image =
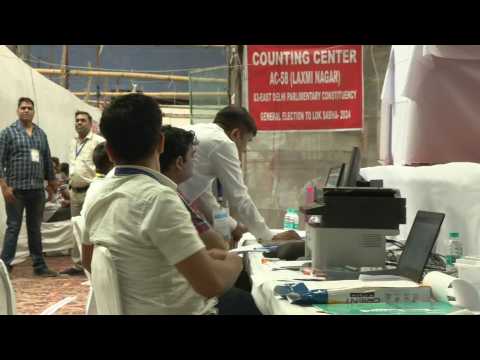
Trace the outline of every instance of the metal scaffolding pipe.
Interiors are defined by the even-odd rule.
[[[189,99],[190,95],[190,92],[142,92],[142,94],[153,97],[158,98],[166,98],[170,99],[174,98],[181,99]],[[228,96],[227,92],[193,92],[193,95],[198,96]],[[100,96],[115,97],[121,96],[134,93],[135,92],[100,92]],[[71,92],[75,95],[81,97],[85,96],[89,93],[85,91],[81,92]]]
[[[172,81],[180,81],[187,82],[191,79],[187,76],[169,75],[135,72],[113,71],[83,70],[71,69],[67,73],[71,76],[80,76],[103,77],[128,78],[151,80]],[[35,70],[44,75],[64,75],[65,71],[61,69],[36,68]],[[215,78],[202,78],[192,77],[192,80],[201,82],[220,83],[227,83],[227,79]]]

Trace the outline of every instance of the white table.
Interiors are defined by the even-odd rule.
[[[269,258],[264,258],[263,254],[258,252],[250,252],[245,255],[245,269],[250,276],[252,283],[252,295],[257,306],[263,315],[322,315],[324,314],[312,306],[302,306],[292,304],[274,293],[275,286],[291,282],[296,282],[292,279],[309,277],[299,271],[287,270],[280,270],[272,271],[272,267],[280,264],[276,261],[270,261],[264,262]],[[332,290],[347,287],[352,288],[367,285],[363,280],[340,280],[338,281],[306,281],[305,284],[309,289],[327,289]],[[239,242],[239,246],[256,244],[257,240],[250,233],[246,233]],[[369,286],[380,286],[378,281],[368,281]],[[404,284],[413,282],[401,280],[398,280]],[[285,260],[280,262],[282,266],[287,265]],[[304,231],[299,234],[304,236]]]
[[[323,313],[318,312],[313,306],[304,306],[294,305],[274,294],[274,287],[279,285],[287,283],[281,280],[288,280],[301,277],[303,275],[297,271],[283,270],[272,271],[269,265],[261,263],[264,258],[263,253],[253,252],[245,255],[245,269],[250,276],[252,283],[252,295],[259,310],[265,315],[318,315]],[[245,233],[238,245],[248,245],[258,243],[253,234]],[[305,231],[298,231],[301,236],[305,235]],[[279,232],[283,230],[274,230],[274,232]],[[328,282],[322,282],[323,285]]]

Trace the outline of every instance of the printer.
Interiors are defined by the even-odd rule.
[[[320,190],[315,202],[300,208],[301,212],[307,215],[305,249],[305,258],[311,256],[313,268],[319,270],[341,267],[351,267],[355,268],[370,267],[384,267],[386,258],[385,243],[385,237],[399,235],[399,224],[406,224],[406,199],[401,197],[399,190],[379,187],[328,187]]]

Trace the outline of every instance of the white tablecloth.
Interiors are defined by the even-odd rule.
[[[45,253],[50,253],[68,250],[72,248],[74,244],[73,229],[71,221],[69,220],[50,223],[42,223],[41,227],[43,251]],[[24,218],[18,240],[15,261],[12,263],[17,264],[26,260],[29,255],[27,231],[25,218]],[[0,247],[3,246],[4,234],[1,235],[0,242]]]
[[[285,282],[276,281],[279,279],[291,279],[297,277],[299,273],[287,270],[271,271],[268,266],[262,263],[263,254],[254,252],[246,254],[245,264],[247,273],[249,274],[252,281],[252,295],[259,310],[265,315],[311,315],[320,314],[312,307],[305,307],[291,304],[286,300],[284,300],[274,295],[274,287]],[[256,243],[255,237],[249,233],[245,233],[238,245],[247,244],[245,245]],[[304,237],[304,232],[300,231],[300,235]],[[279,232],[282,230],[274,230],[274,232]]]
[[[385,187],[399,189],[402,197],[406,197],[407,223],[400,226],[400,238],[405,240],[418,210],[424,210],[445,213],[445,217],[434,251],[446,255],[448,240],[448,232],[459,232],[464,250],[464,255],[473,256],[480,254],[480,241],[479,237],[480,223],[480,164],[474,163],[450,163],[442,165],[415,167],[403,166],[384,166],[370,167],[361,169],[360,174],[368,180],[377,179],[383,179]]]

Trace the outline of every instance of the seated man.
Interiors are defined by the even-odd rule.
[[[45,204],[44,212],[43,217],[43,222],[48,222],[46,223],[65,221],[71,219],[70,208],[70,197],[65,180],[60,171],[60,165],[58,157],[51,157],[52,161],[56,178],[58,183],[58,187],[56,193],[52,193],[47,200]]]
[[[69,195],[67,188],[63,185],[58,188],[56,195],[55,193],[50,200],[46,202],[44,211],[43,222],[49,223],[70,220],[71,218]]]
[[[193,168],[193,159],[195,152],[194,147],[197,143],[193,132],[167,125],[162,128],[165,138],[165,145],[164,150],[160,157],[161,172],[173,181],[178,185],[187,180],[192,176]],[[194,209],[188,203],[181,192],[177,190],[188,211],[190,212],[192,221],[207,249],[216,248],[227,250],[229,245],[221,235],[211,228],[210,224]]]
[[[139,94],[132,94],[117,98],[104,110],[100,123],[100,128],[107,141],[107,151],[116,166],[114,176],[103,180],[102,189],[90,203],[84,205],[84,243],[101,244],[110,250],[117,269],[120,294],[124,314],[209,314],[216,313],[217,298],[231,288],[242,269],[242,260],[239,256],[217,249],[206,250],[191,221],[190,215],[177,194],[175,183],[160,173],[160,155],[163,151],[164,137],[161,131],[162,115],[155,99]]]
[[[61,163],[60,166],[60,175],[62,178],[64,183],[67,184],[68,184],[69,180],[69,164],[67,163]]]
[[[178,185],[187,180],[192,176],[196,142],[195,135],[192,131],[188,131],[167,125],[162,128],[165,139],[164,151],[160,156],[160,164],[162,173],[164,174]],[[250,293],[251,285],[248,275],[244,272],[242,272],[234,287],[227,291],[219,300],[219,308],[221,313],[244,315],[254,314],[257,315],[261,314],[256,306]],[[181,194],[177,189],[180,197],[191,214],[192,221],[207,249],[213,248],[228,249],[229,245],[221,235],[213,229],[197,211],[191,207]]]

